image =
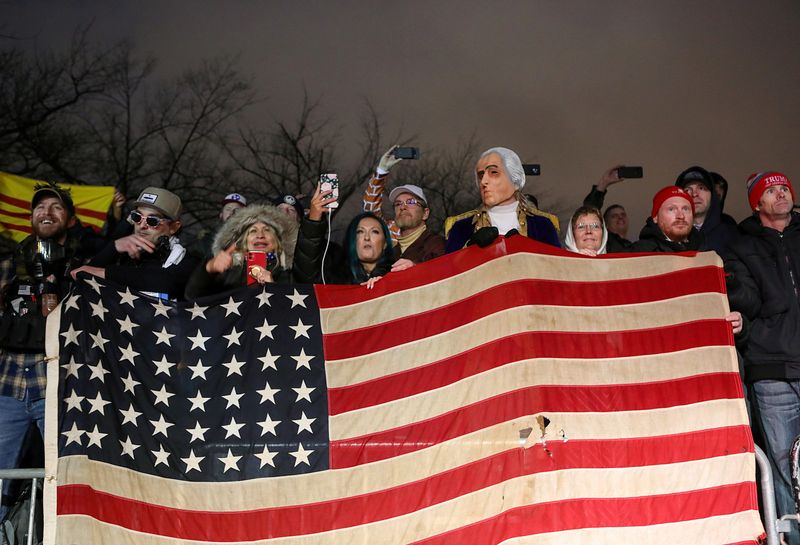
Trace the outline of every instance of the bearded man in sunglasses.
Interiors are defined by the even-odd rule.
[[[133,233],[111,242],[85,266],[75,270],[73,276],[80,272],[86,272],[163,299],[173,300],[182,299],[186,282],[197,264],[197,260],[189,255],[177,236],[181,226],[182,205],[179,196],[163,188],[147,187],[139,196],[127,220],[133,227]]]

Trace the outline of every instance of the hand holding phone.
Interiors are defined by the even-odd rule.
[[[419,149],[415,147],[395,147],[392,153],[396,159],[406,159],[417,160],[420,156]]]
[[[643,167],[639,166],[622,166],[617,168],[617,176],[622,179],[635,178],[643,178]]]

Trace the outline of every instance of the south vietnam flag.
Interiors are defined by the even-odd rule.
[[[30,203],[34,193],[36,184],[43,182],[6,173],[0,171],[0,235],[19,242],[31,233],[30,217],[31,211]],[[114,194],[114,186],[92,186],[68,184],[59,184],[62,188],[70,190],[76,210],[76,214],[81,223],[89,226],[98,231],[102,228]]]

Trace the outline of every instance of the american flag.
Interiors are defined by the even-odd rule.
[[[374,290],[350,286],[275,286],[248,288],[187,304],[167,304],[97,279],[82,280],[49,325],[50,343],[58,336],[59,366],[51,366],[48,388],[48,540],[52,543],[122,544],[227,543],[301,544],[588,543],[756,543],[763,530],[757,512],[753,448],[730,330],[721,264],[716,254],[582,257],[516,236],[483,249],[473,247],[383,279]]]

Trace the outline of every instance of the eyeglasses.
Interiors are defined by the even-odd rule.
[[[162,223],[172,221],[166,218],[162,218],[155,216],[144,216],[140,213],[136,211],[131,211],[129,215],[130,221],[135,224],[140,224],[144,219],[146,226],[153,228],[158,227]]]
[[[598,223],[590,223],[586,224],[580,223],[576,225],[575,230],[580,231],[598,231],[602,229],[602,226]]]
[[[393,208],[400,208],[404,204],[409,207],[416,205],[419,205],[424,208],[424,204],[423,201],[413,198],[409,198],[404,201],[402,200],[398,200],[393,203]]]

